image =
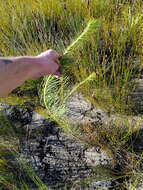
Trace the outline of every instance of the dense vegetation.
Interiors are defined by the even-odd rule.
[[[132,142],[141,126],[141,121],[136,120],[133,125],[135,115],[140,114],[136,108],[136,104],[132,99],[132,95],[138,84],[138,80],[142,75],[142,68],[143,46],[142,42],[143,30],[143,11],[142,13],[143,5],[141,0],[90,0],[9,0],[1,0],[0,9],[0,56],[7,56],[30,55],[36,55],[48,48],[56,49],[63,56],[61,60],[61,64],[63,68],[63,75],[60,79],[56,79],[50,76],[38,79],[30,79],[20,88],[14,90],[12,94],[6,98],[1,100],[9,104],[25,106],[40,113],[47,118],[49,117],[56,122],[69,134],[86,143],[90,146],[98,145],[105,149],[115,154],[119,150],[125,151],[128,155],[129,162],[123,170],[118,173],[117,178],[125,178],[124,183],[121,185],[129,189],[136,189],[142,177],[142,153],[138,154],[132,149]],[[96,126],[96,129],[86,124],[79,126],[78,130],[69,124],[68,121],[60,119],[66,111],[65,103],[72,94],[77,91],[82,93],[86,99],[94,105],[99,107],[110,115],[114,114],[119,116],[110,121],[106,126]],[[19,188],[14,186],[12,174],[7,176],[9,168],[3,156],[5,150],[14,152],[18,155],[18,150],[13,149],[17,141],[16,134],[8,138],[10,127],[5,129],[5,126],[9,124],[2,111],[1,122],[1,131],[6,130],[6,133],[1,132],[0,144],[2,144],[0,148],[0,165],[4,177],[1,177],[0,183],[10,188]],[[14,143],[13,148],[7,145],[5,138]],[[45,188],[40,179],[36,178],[41,186],[41,190]],[[23,182],[23,190],[29,188]],[[89,26],[91,30],[89,33],[85,28]],[[87,24],[93,22],[95,23],[94,27]],[[80,129],[85,131],[81,136]],[[70,86],[71,91],[67,90],[67,86]],[[130,176],[130,182],[127,181]]]

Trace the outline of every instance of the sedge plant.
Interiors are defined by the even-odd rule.
[[[9,97],[5,98],[5,102],[13,105],[17,104],[27,106],[43,115],[45,117],[61,123],[60,124],[70,135],[73,131],[74,136],[80,133],[79,129],[72,127],[62,116],[68,111],[65,103],[72,96],[74,92],[79,91],[94,105],[98,106],[109,113],[114,113],[118,112],[121,120],[124,114],[123,125],[118,127],[117,120],[114,125],[110,125],[110,130],[106,125],[97,131],[99,135],[92,131],[92,127],[85,126],[81,129],[85,131],[83,143],[87,137],[88,144],[93,146],[96,144],[112,145],[114,149],[120,149],[125,148],[126,151],[131,151],[131,145],[125,143],[132,138],[132,126],[130,127],[126,124],[127,118],[126,114],[134,115],[133,108],[135,103],[132,100],[130,95],[135,89],[137,85],[136,81],[141,77],[142,73],[143,44],[142,41],[143,26],[142,21],[143,16],[142,11],[143,5],[141,0],[135,1],[95,0],[91,1],[71,0],[63,1],[65,0],[40,0],[36,1],[30,0],[8,0],[10,1],[1,0],[0,11],[1,20],[0,21],[0,36],[1,48],[0,52],[1,56],[32,55],[36,55],[44,49],[50,48],[54,48],[62,53],[63,57],[61,61],[66,77],[61,77],[61,79],[56,79],[50,76],[44,78],[42,84],[40,80],[31,80],[26,82],[25,85],[13,92]],[[91,21],[81,35],[71,43],[72,39],[83,29],[90,18],[97,19]],[[138,176],[133,182],[130,189],[135,189],[137,185]],[[109,142],[101,142],[102,137],[106,137]],[[99,19],[102,24],[96,31]],[[133,166],[138,168],[142,161],[140,160],[139,164]],[[76,85],[71,85],[71,81],[75,81]],[[69,80],[67,77],[67,72],[71,76]],[[130,173],[137,174],[130,169]],[[26,184],[22,187],[26,189]],[[126,188],[129,182],[127,180]],[[137,173],[141,173],[139,169]],[[37,94],[40,85],[41,87]],[[94,137],[101,137],[100,139]]]

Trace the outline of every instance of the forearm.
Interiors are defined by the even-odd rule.
[[[56,51],[50,49],[42,53],[37,56],[32,57],[32,56],[3,58],[0,58],[0,97],[3,97],[10,93],[12,90],[20,86],[23,82],[29,78],[38,78],[42,76],[49,75],[55,75],[59,77],[61,75],[60,74],[58,70],[59,68],[59,64],[58,66],[60,56],[59,55]]]
[[[25,80],[31,77],[31,72],[33,68],[33,64],[35,61],[35,57],[31,57],[27,56],[29,57],[16,57],[4,58],[0,58],[0,97],[2,97],[6,95],[12,91],[14,89],[18,87],[22,84],[23,84]]]

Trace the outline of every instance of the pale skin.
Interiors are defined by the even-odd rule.
[[[10,93],[16,88],[22,85],[27,79],[34,78],[38,78],[42,76],[49,75],[51,74],[59,77],[60,76],[60,72],[58,72],[59,68],[59,58],[60,58],[59,54],[55,51],[51,49],[42,53],[37,56],[28,56],[14,57],[10,57],[6,58],[0,57],[0,97],[4,97],[8,95]]]

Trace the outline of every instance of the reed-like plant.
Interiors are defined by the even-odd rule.
[[[87,83],[93,81],[95,78],[96,77],[96,73],[92,73],[92,74],[78,84],[77,84],[74,86],[70,85],[70,87],[69,89],[67,84],[66,84],[68,80],[67,75],[66,77],[62,77],[59,79],[54,78],[56,77],[51,76],[45,77],[43,85],[42,84],[43,91],[41,90],[43,98],[43,102],[46,109],[50,115],[50,117],[61,118],[62,115],[63,117],[63,113],[66,112],[66,105],[68,98],[72,96],[76,91]],[[93,34],[99,25],[99,22],[95,20],[91,21],[90,21],[87,26],[83,32],[76,40],[72,42],[72,44],[67,47],[63,54],[62,63],[61,63],[64,70],[64,64],[66,68],[68,64],[71,64],[73,63],[69,62],[70,63],[67,62],[68,58],[68,54],[70,57],[76,50],[80,48],[87,42],[88,42],[89,37]],[[64,57],[65,59],[66,57],[66,63],[65,61]]]
[[[116,113],[133,115],[134,104],[129,96],[135,89],[137,84],[136,81],[141,77],[142,73],[143,44],[142,41],[143,25],[142,20],[143,16],[142,11],[143,7],[142,0],[135,1],[113,0],[95,0],[91,1],[71,0],[36,0],[38,1],[30,0],[1,0],[0,9],[0,45],[0,56],[32,55],[36,55],[40,52],[48,48],[53,48],[63,55],[61,63],[64,69],[64,76],[59,79],[52,77],[45,77],[41,83],[41,79],[31,80],[27,81],[21,88],[17,89],[9,96],[5,98],[5,102],[13,105],[17,104],[27,106],[46,116],[58,122],[68,134],[81,137],[80,129],[72,126],[65,120],[59,119],[68,111],[65,102],[77,91],[81,93],[94,105],[98,106],[109,113]],[[128,126],[124,133],[118,134],[122,127],[117,127],[117,121],[113,131],[103,128],[99,136],[106,136],[109,140],[108,144],[112,144],[116,150],[127,142],[132,136],[132,129]],[[97,138],[98,142],[92,139],[92,146],[99,143],[101,139]],[[133,180],[133,188],[138,183]],[[131,145],[125,150],[130,152]],[[23,189],[27,188],[27,184],[23,184]],[[91,21],[86,28],[86,24],[90,19]],[[89,135],[90,127],[85,136]],[[138,169],[139,165],[134,166]],[[123,125],[126,126],[125,120]],[[137,173],[141,173],[139,169]],[[124,117],[120,115],[120,118]]]

